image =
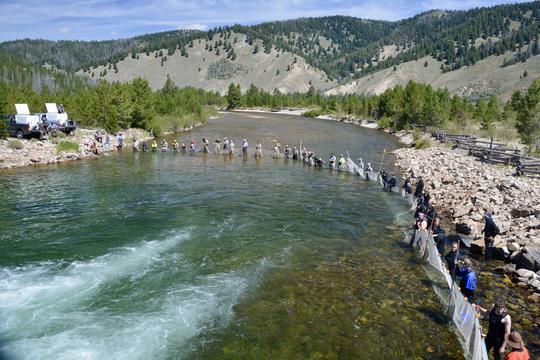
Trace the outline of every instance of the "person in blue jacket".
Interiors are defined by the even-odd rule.
[[[476,287],[476,274],[473,267],[472,261],[467,258],[463,260],[462,265],[456,271],[456,275],[461,277],[460,285],[459,286],[462,293],[464,297],[466,297],[468,301],[472,303],[474,299]]]

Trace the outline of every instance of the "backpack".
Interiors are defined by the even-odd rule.
[[[486,235],[493,237],[498,235],[500,234],[500,230],[493,220],[489,219],[491,220],[488,220],[485,233],[486,233]]]

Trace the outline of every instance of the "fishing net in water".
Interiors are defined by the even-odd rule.
[[[481,335],[482,331],[474,306],[467,301],[461,293],[457,284],[452,278],[449,272],[443,264],[441,257],[438,252],[435,242],[431,234],[426,231],[417,231],[411,236],[414,236],[414,242],[419,249],[419,255],[428,265],[428,273],[431,278],[435,278],[441,280],[433,282],[443,291],[436,291],[445,305],[448,306],[448,312],[455,326],[467,358],[474,360],[489,360],[484,341]],[[405,240],[410,239],[409,234],[405,233]]]
[[[351,173],[352,174],[358,174],[359,172],[360,167],[349,157],[348,157],[342,170],[342,171]]]

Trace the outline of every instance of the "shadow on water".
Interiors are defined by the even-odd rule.
[[[449,319],[446,315],[445,317],[444,311],[440,308],[435,308],[437,309],[427,307],[425,306],[420,306],[415,308],[415,310],[416,310],[423,313],[424,314],[430,319],[435,322],[439,324],[451,324],[451,319]]]
[[[5,339],[0,338],[0,360],[14,360],[8,356],[5,352],[4,348],[7,344],[7,340],[6,342]]]

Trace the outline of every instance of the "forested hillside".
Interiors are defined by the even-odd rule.
[[[396,84],[403,84],[412,78],[400,75],[400,65],[421,60],[425,67],[430,66],[425,83],[437,81],[441,87],[449,87],[466,96],[472,91],[474,96],[506,96],[517,89],[524,90],[531,81],[520,81],[520,76],[537,66],[514,66],[539,60],[540,1],[526,3],[505,5],[461,11],[434,10],[395,22],[367,20],[344,16],[333,16],[264,23],[252,26],[234,25],[205,32],[184,30],[143,35],[127,39],[103,41],[73,41],[19,40],[0,43],[0,54],[2,58],[1,77],[8,82],[30,84],[36,89],[42,86],[54,86],[56,80],[66,74],[83,74],[94,81],[101,79],[126,82],[138,77],[146,78],[154,89],[160,88],[169,74],[179,87],[192,86],[224,93],[230,81],[241,83],[245,89],[251,82],[269,91],[276,89],[283,92],[305,91],[311,84],[319,91],[326,91],[337,85],[346,85],[337,89],[334,93],[379,93]],[[497,92],[498,82],[490,83],[495,66],[497,78],[509,85],[501,92]],[[504,54],[502,61],[489,61],[490,66],[476,66],[483,60],[499,57]],[[473,72],[474,83],[460,81]],[[374,73],[379,80],[376,86],[368,80]],[[461,69],[473,69],[475,65],[480,71],[455,72]],[[447,73],[458,74],[459,80],[453,76],[440,76]],[[424,72],[416,65],[415,72]]]
[[[92,66],[109,63],[114,63],[124,58],[133,52],[148,52],[163,49],[169,49],[173,51],[186,45],[193,39],[207,36],[204,32],[185,30],[178,30],[144,35],[126,39],[102,41],[63,41],[33,40],[29,39],[10,41],[0,43],[0,54],[16,56],[25,62],[36,65],[43,65],[48,64],[67,71],[72,72],[82,69],[88,69]]]
[[[28,87],[35,90],[43,88],[48,88],[52,90],[63,89],[76,89],[86,87],[95,82],[85,77],[84,77],[48,66],[43,66],[26,63],[16,56],[0,53],[0,81],[16,84],[22,87]]]
[[[428,55],[444,62],[444,70],[448,71],[472,64],[491,55],[499,55],[509,50],[522,49],[525,44],[532,44],[524,54],[516,54],[517,61],[539,53],[537,41],[540,30],[540,2],[525,3],[473,9],[468,11],[432,11],[407,19],[395,22],[375,21],[342,16],[310,18],[268,23],[252,26],[235,26],[211,30],[207,32],[193,31],[172,31],[140,36],[128,39],[93,42],[73,41],[18,40],[0,43],[0,53],[15,55],[27,62],[38,65],[49,64],[68,71],[74,71],[108,63],[114,64],[133,53],[147,53],[159,50],[166,50],[165,56],[178,51],[182,52],[191,45],[193,40],[204,38],[211,40],[216,33],[233,31],[247,35],[247,42],[251,43],[256,39],[262,40],[262,51],[268,52],[274,47],[302,56],[312,65],[326,72],[330,78],[341,80],[371,72]]]

